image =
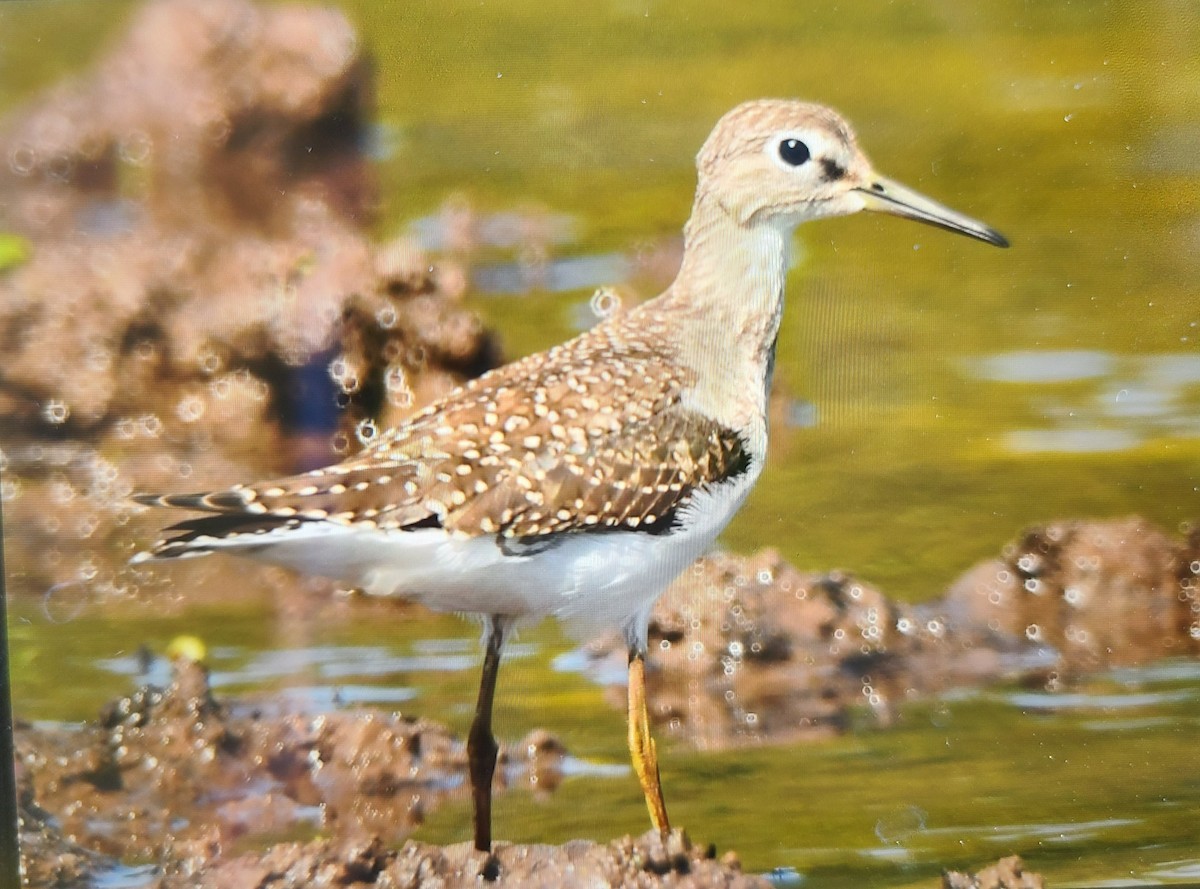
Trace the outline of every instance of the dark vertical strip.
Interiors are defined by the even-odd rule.
[[[494,695],[504,639],[504,617],[491,616],[479,692],[475,714],[468,737],[468,762],[474,807],[474,843],[477,851],[491,854],[491,817],[492,785],[499,749],[492,730],[492,716]]]
[[[8,622],[6,604],[6,580],[3,555],[3,519],[0,513],[0,889],[19,889],[18,825],[10,666],[8,646]]]

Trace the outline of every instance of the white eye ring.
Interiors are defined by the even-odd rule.
[[[772,136],[764,145],[764,151],[779,168],[791,172],[795,172],[806,168],[813,162],[826,154],[827,142],[819,132],[791,131],[783,131]],[[783,155],[785,144],[790,142],[797,143],[797,148],[806,147],[808,153],[806,158],[799,162],[789,162]]]

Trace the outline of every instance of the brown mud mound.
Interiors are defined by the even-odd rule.
[[[781,742],[845,730],[855,709],[867,708],[884,725],[894,720],[896,706],[914,695],[989,681],[1029,669],[1025,642],[984,628],[951,629],[938,611],[894,602],[872,585],[846,574],[800,572],[771,549],[746,557],[718,553],[701,560],[672,586],[655,607],[651,627],[649,693],[653,719],[671,733],[705,749],[766,741]],[[591,659],[615,666],[624,652],[622,643],[607,640],[588,647]]]
[[[28,831],[37,833],[40,812],[52,815],[55,831],[90,850],[124,860],[159,861],[178,843],[194,850],[308,830],[397,842],[423,821],[425,813],[451,794],[465,793],[466,755],[463,743],[442,725],[394,714],[353,712],[267,716],[243,704],[237,710],[212,698],[203,668],[182,660],[168,689],[144,688],[107,706],[98,722],[79,730],[19,726],[16,732],[17,776]],[[514,750],[502,749],[497,784],[534,779],[540,791],[556,786],[563,746],[544,732],[535,732]],[[46,873],[47,862],[30,859],[29,872]],[[58,856],[52,844],[41,844],[26,853],[36,857],[38,847]]]
[[[890,724],[903,701],[953,688],[1017,681],[1057,687],[1069,676],[1117,665],[1141,664],[1160,657],[1200,654],[1200,529],[1179,540],[1139,518],[1110,521],[1069,521],[1030,529],[1004,548],[1002,556],[971,568],[944,597],[915,606],[895,601],[867,582],[839,572],[823,574],[798,571],[771,549],[746,557],[717,553],[699,561],[665,593],[653,610],[648,680],[653,720],[668,731],[702,748],[794,739],[844,730],[856,712],[869,712],[879,724]],[[608,638],[586,648],[593,666],[605,665],[605,675],[622,676],[624,643]]]
[[[410,842],[394,848],[433,805],[464,787],[466,759],[462,743],[441,726],[392,714],[336,712],[317,716],[269,716],[214,700],[203,668],[180,660],[171,686],[164,690],[147,687],[106,707],[99,721],[82,729],[18,727],[16,738],[23,866],[29,886],[74,885],[118,871],[121,861],[155,862],[158,876],[139,868],[137,884],[171,887],[452,886],[479,886],[481,872],[501,886],[616,886],[749,887],[769,884],[741,873],[735,855],[716,861],[714,850],[695,847],[679,832],[664,845],[656,833],[599,844],[577,840],[561,846],[497,844],[492,860],[465,843],[444,848]],[[498,786],[530,780],[543,792],[561,781],[562,744],[543,731],[536,731],[518,745],[521,755],[501,749]],[[237,856],[231,850],[301,829],[330,834],[332,839],[274,845]]]
[[[1184,539],[1174,538],[1140,517],[1106,521],[1062,521],[1030,529],[1004,548],[1000,558],[977,565],[955,583],[944,599],[947,609],[960,615],[960,622],[997,627],[1008,635],[1052,648],[1058,655],[1058,669],[1079,673],[1114,665],[1133,665],[1162,657],[1200,654],[1200,527],[1190,529]]]
[[[716,860],[714,849],[694,846],[683,833],[673,833],[665,845],[655,831],[636,838],[626,837],[604,844],[579,840],[561,846],[496,844],[491,860],[466,843],[445,847],[409,842],[398,850],[389,850],[377,841],[318,841],[306,844],[279,844],[265,853],[206,863],[190,860],[185,852],[167,868],[159,886],[163,889],[298,889],[315,885],[355,887],[445,889],[486,886],[539,887],[569,889],[588,887],[678,887],[744,889],[767,889],[771,884],[764,878],[742,874],[735,855]]]
[[[8,225],[16,224],[22,232],[59,233],[95,228],[94,234],[107,235],[122,218],[104,199],[135,197],[139,211],[187,227],[202,219],[265,228],[288,226],[296,205],[315,197],[354,221],[369,217],[376,199],[370,169],[360,148],[369,120],[363,115],[372,102],[371,69],[350,23],[336,10],[296,5],[258,5],[242,0],[154,0],[136,9],[124,34],[88,71],[51,89],[0,128],[10,162],[0,170],[0,188],[12,196],[5,206]]]
[[[257,6],[245,0],[156,0],[137,10],[124,37],[88,72],[49,91],[0,125],[0,203],[7,230],[29,241],[29,258],[0,274],[0,336],[7,357],[0,367],[0,423],[7,431],[3,454],[5,518],[24,533],[10,537],[9,559],[35,591],[82,581],[96,596],[133,590],[140,579],[123,567],[137,538],[147,541],[128,498],[130,492],[196,490],[308,468],[356,450],[372,433],[496,363],[495,346],[475,315],[460,304],[466,283],[460,269],[432,265],[407,241],[376,246],[364,232],[378,199],[365,147],[371,122],[372,70],[348,21],[337,11],[302,6]]]

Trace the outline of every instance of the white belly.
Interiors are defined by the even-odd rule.
[[[531,619],[554,615],[574,633],[586,637],[611,628],[622,628],[631,642],[644,642],[649,612],[655,600],[687,566],[707,550],[744,500],[758,472],[754,468],[737,479],[697,494],[680,515],[678,530],[657,535],[634,531],[570,533],[541,551],[522,555],[506,554],[493,537],[456,538],[439,529],[386,531],[315,522],[218,547],[235,554],[341,580],[374,595],[405,597],[438,611],[477,613]]]

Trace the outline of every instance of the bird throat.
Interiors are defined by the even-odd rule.
[[[673,332],[685,364],[704,369],[688,399],[693,406],[737,429],[749,424],[748,412],[764,415],[771,367],[782,314],[790,232],[768,223],[741,224],[714,201],[698,199],[685,231],[684,257],[675,283],[659,298],[679,328]],[[746,398],[751,393],[762,393],[761,398]]]

